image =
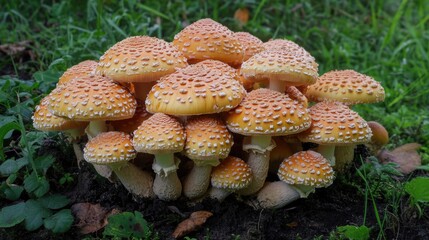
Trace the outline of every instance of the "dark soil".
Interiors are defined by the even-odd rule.
[[[66,172],[71,172],[76,178],[73,184],[65,189],[57,188],[64,194],[70,197],[72,203],[98,203],[106,209],[117,209],[121,211],[141,211],[144,217],[153,227],[160,239],[172,239],[171,235],[177,225],[194,211],[205,210],[213,213],[201,229],[188,236],[202,239],[206,236],[210,239],[234,239],[234,236],[240,236],[240,239],[312,239],[316,237],[328,238],[331,231],[335,230],[337,226],[350,225],[362,226],[364,219],[364,196],[358,192],[356,187],[337,181],[327,189],[319,189],[307,199],[301,199],[281,209],[273,210],[255,210],[233,196],[228,197],[223,203],[207,200],[190,206],[185,198],[172,202],[166,202],[159,200],[150,200],[132,197],[121,185],[112,183],[97,176],[89,165],[84,162],[79,170],[73,159],[67,159],[67,155],[57,149],[50,149],[51,153],[58,155]],[[425,218],[418,218],[415,211],[411,209],[404,209],[404,214],[398,218],[396,223],[384,223],[390,228],[386,230],[386,239],[428,239],[429,233],[429,220]],[[48,231],[42,228],[32,233],[16,227],[11,229],[0,229],[0,239],[80,239],[85,236],[79,234],[79,230],[75,227],[63,235],[53,235]],[[369,201],[365,225],[371,227],[372,238],[377,238],[378,226],[371,203]],[[381,210],[386,209],[386,204],[380,201],[376,204],[382,217],[385,213]],[[102,238],[102,230],[92,234],[93,237]],[[55,179],[61,177],[53,171],[50,175]],[[428,210],[425,216],[429,216]]]

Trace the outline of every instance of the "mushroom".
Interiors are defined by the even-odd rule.
[[[239,158],[231,156],[228,156],[217,166],[213,168],[211,176],[211,183],[212,187],[209,191],[209,197],[217,200],[221,202],[228,196],[233,192],[244,188],[250,184],[252,179],[252,171],[248,164]]]
[[[78,64],[73,66],[66,70],[60,78],[59,77],[58,85],[64,84],[76,77],[82,76],[86,76],[95,74],[95,70],[98,64],[96,61],[90,60],[86,60]]]
[[[384,89],[379,82],[370,77],[352,70],[340,70],[336,71],[330,71],[320,76],[318,82],[308,87],[305,94],[309,100],[314,102],[329,101],[335,101],[343,103],[346,105],[352,105],[362,103],[373,103],[383,101],[385,96]]]
[[[124,186],[128,191],[141,197],[149,198],[153,198],[154,194],[152,189],[153,183],[153,178],[150,173],[147,172],[140,169],[128,161],[130,161],[136,157],[136,152],[133,146],[130,135],[122,132],[113,131],[111,132],[104,132],[91,139],[86,145],[84,149],[84,156],[85,160],[93,164],[104,165],[109,165]]]
[[[239,40],[235,37],[233,32],[221,24],[214,21],[214,20],[206,18],[197,21],[184,28],[182,31],[175,35],[173,43],[179,50],[183,52],[189,63],[196,63],[203,60],[210,59],[219,60],[233,66],[236,66],[241,64],[243,60],[243,50]]]
[[[136,107],[136,101],[132,95],[122,86],[113,82],[108,78],[96,75],[90,76],[83,76],[75,78],[64,84],[58,85],[49,95],[48,110],[56,116],[65,117],[77,121],[90,121],[89,125],[86,130],[89,138],[93,138],[99,133],[107,131],[108,129],[105,123],[106,120],[118,120],[131,118],[134,115]]]
[[[377,155],[380,149],[384,146],[389,142],[389,134],[383,125],[375,121],[368,121],[367,123],[371,130],[372,134],[371,140],[369,144],[368,142],[366,145],[370,150],[372,155]]]
[[[135,94],[137,99],[145,100],[147,94],[156,81],[161,77],[175,72],[177,68],[182,68],[187,66],[187,60],[179,50],[171,44],[161,39],[147,36],[136,36],[129,37],[117,43],[107,50],[102,57],[100,57],[99,63],[97,68],[97,72],[118,82],[134,82]]]
[[[223,159],[227,157],[233,144],[232,136],[227,129],[224,123],[219,119],[215,117],[205,116],[191,118],[185,126],[186,136],[186,141],[184,154],[194,162],[194,166],[193,168],[184,181],[183,188],[183,192],[186,197],[193,199],[200,197],[207,191],[210,183],[210,174],[213,166],[216,166],[220,163],[218,159]]]
[[[299,193],[302,198],[306,198],[310,193],[314,192],[314,188],[327,187],[332,184],[334,177],[334,172],[328,161],[319,153],[309,150],[307,151],[303,151],[296,153],[283,161],[278,171],[278,176],[280,180],[290,184]],[[275,192],[271,194],[276,194]]]
[[[235,32],[234,35],[238,40],[241,44],[244,52],[243,61],[247,60],[254,55],[264,50],[263,43],[260,39],[247,32]]]
[[[242,64],[241,71],[246,78],[250,78],[255,81],[262,81],[265,79],[269,79],[269,88],[276,91],[283,92],[287,86],[294,86],[314,84],[318,77],[318,65],[310,55],[305,54],[304,50],[298,52],[281,49],[278,50],[264,51],[253,56]]]
[[[149,117],[153,115],[146,111],[144,101],[137,99],[137,105],[135,113],[133,117],[128,119],[113,121],[109,121],[106,123],[110,125],[117,131],[124,132],[128,133],[132,135],[135,130],[140,126],[142,122],[149,118]]]
[[[181,195],[182,187],[176,171],[179,161],[174,158],[174,153],[182,151],[185,144],[186,134],[182,126],[179,121],[172,117],[162,113],[156,113],[143,122],[134,133],[133,144],[137,151],[155,155],[155,160],[152,167],[156,174],[153,189],[155,193],[160,199],[168,201],[177,199]]]
[[[178,116],[184,116],[208,114],[217,113],[231,110],[241,102],[246,92],[239,82],[235,80],[232,76],[217,69],[205,66],[201,65],[191,65],[185,68],[181,69],[174,73],[164,77],[151,89],[145,102],[147,111],[153,113],[160,112],[171,115]]]
[[[291,146],[283,139],[288,137],[289,136],[295,136],[293,135],[286,135],[288,136],[280,137],[274,137],[272,138],[275,143],[275,147],[273,149],[270,153],[269,161],[269,172],[274,173],[276,173],[279,167],[279,166],[284,159],[290,156],[294,153],[291,147]]]
[[[286,95],[273,90],[261,88],[250,92],[239,105],[238,107],[228,112],[226,119],[227,126],[229,130],[235,133],[241,134],[249,137],[244,139],[243,149],[249,152],[249,156],[248,163],[252,169],[253,175],[252,183],[247,187],[238,192],[242,195],[250,195],[257,192],[263,185],[267,176],[269,165],[269,158],[270,152],[275,146],[272,141],[271,136],[281,136],[298,133],[309,128],[311,124],[311,120],[307,109],[296,101],[292,100]]]
[[[347,146],[347,151],[340,161],[348,161],[348,163],[341,163],[342,166],[349,164],[353,159],[355,145],[369,142],[371,137],[371,130],[364,119],[360,117],[357,113],[353,111],[346,106],[338,102],[319,102],[310,108],[310,114],[312,121],[311,127],[307,130],[298,134],[298,138],[303,142],[310,142],[319,144],[317,151],[330,161],[331,166],[336,165],[336,159],[334,154],[336,146]]]
[[[276,181],[274,182],[270,182],[266,183],[258,193],[256,199],[248,201],[250,202],[248,203],[256,209],[276,209],[281,208],[296,200],[300,198],[300,194],[295,188],[283,181]]]

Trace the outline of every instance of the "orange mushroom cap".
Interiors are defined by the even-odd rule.
[[[241,44],[243,48],[244,54],[243,61],[247,60],[254,55],[264,50],[263,43],[260,39],[247,32],[235,32],[234,35],[239,41]]]
[[[248,164],[239,158],[230,156],[225,159],[217,166],[213,168],[211,176],[211,183],[213,187],[225,189],[231,191],[238,190],[244,188],[249,185],[252,179],[252,174],[251,169]]]
[[[66,83],[77,76],[82,76],[91,75],[95,74],[95,71],[98,64],[96,61],[91,60],[88,60],[81,62],[78,64],[73,66],[66,70],[63,74],[59,79],[58,84],[64,84]]]

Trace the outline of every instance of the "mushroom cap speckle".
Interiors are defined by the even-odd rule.
[[[259,135],[282,136],[302,132],[311,126],[311,120],[308,111],[303,105],[291,99],[287,95],[270,89],[261,88],[248,93],[247,95],[238,107],[228,112],[226,120],[228,128],[231,132],[249,136]]]
[[[136,152],[133,146],[130,135],[122,132],[111,131],[113,132],[104,132],[91,139],[86,145],[84,149],[84,159],[90,163],[101,164],[109,164],[132,160],[136,157]]]
[[[116,83],[105,77],[95,75],[90,76],[84,76],[73,79],[67,83],[58,86],[49,94],[50,100],[48,106],[49,111],[55,115],[79,121],[110,120],[118,120],[130,118],[134,115],[136,107],[136,100],[124,87]]]
[[[242,63],[243,59],[243,49],[237,38],[235,37],[233,32],[221,24],[216,22],[211,19],[201,19],[184,28],[182,31],[175,35],[173,45],[177,46],[184,54],[190,63],[193,63],[208,59],[213,59],[222,61],[231,65],[238,65]]]
[[[281,180],[289,184],[296,184],[303,185],[312,186],[316,188],[325,187],[331,185],[334,179],[334,172],[331,166],[327,160],[319,153],[310,150],[308,151],[302,151],[294,154],[283,161],[280,166],[278,171],[278,175]]]
[[[128,119],[113,121],[109,121],[108,123],[117,131],[125,132],[131,134],[140,126],[142,122],[149,118],[149,117],[153,115],[146,111],[145,105],[143,101],[138,99],[136,99],[137,103],[137,105],[135,113],[133,117]]]
[[[237,106],[242,100],[246,93],[241,84],[229,75],[217,69],[211,68],[201,65],[191,65],[174,73],[164,77],[155,85],[153,86],[146,99],[146,110],[152,113],[159,112],[167,114],[179,116],[199,115],[206,114],[217,113],[227,111]]]
[[[81,129],[85,128],[88,124],[88,122],[73,121],[67,118],[59,117],[54,115],[48,110],[47,106],[49,102],[49,95],[41,100],[40,104],[36,106],[35,111],[32,117],[33,123],[34,128],[43,131],[64,131],[74,129]]]
[[[372,103],[384,101],[385,95],[384,89],[379,82],[368,76],[357,72],[353,70],[341,70],[337,71],[331,71],[326,73],[319,77],[319,80],[314,84],[308,87],[306,94],[307,98],[311,101],[319,102],[322,101],[337,101],[348,105],[352,105],[362,103]]]
[[[275,50],[270,51],[264,51],[255,55],[243,63],[241,67],[241,71],[246,78],[251,78],[257,81],[261,81],[265,79],[270,79],[284,81],[289,85],[297,86],[314,84],[317,80],[318,76],[318,65],[311,56],[305,54],[301,51],[297,52],[285,50]]]
[[[58,85],[67,83],[67,82],[76,77],[82,76],[91,75],[95,74],[95,71],[98,64],[96,61],[90,60],[86,60],[78,64],[73,66],[66,70],[60,78],[59,77]]]
[[[298,138],[303,142],[310,142],[325,145],[339,145],[362,144],[370,141],[372,134],[367,122],[356,113],[345,105],[338,102],[319,102],[310,108],[310,114],[312,121],[311,127],[307,130],[298,134]]]
[[[208,165],[215,166],[219,164],[219,159],[223,159],[227,157],[233,144],[233,138],[226,126],[221,120],[215,117],[207,116],[200,116],[189,119],[185,127],[186,135],[185,155],[194,161],[198,165]]]
[[[207,60],[206,60],[196,63],[195,66],[204,66],[210,68],[216,69],[223,72],[225,74],[227,74],[231,76],[232,78],[237,79],[237,70],[229,65],[223,62],[218,60],[209,59]]]
[[[183,150],[185,144],[186,134],[183,127],[180,122],[176,119],[172,117],[162,113],[156,113],[143,122],[134,133],[133,143],[135,148],[138,152],[143,152],[152,154],[167,153],[172,153],[179,152]]]
[[[147,36],[133,36],[125,39],[117,43],[107,50],[100,59],[97,70],[100,74],[107,76],[118,82],[150,82],[158,80],[162,76],[175,72],[177,68],[182,68],[187,66],[186,58],[183,55],[178,49],[171,44],[161,39]]]
[[[247,60],[254,55],[264,50],[263,43],[260,39],[247,32],[235,32],[234,35],[239,41],[241,44],[243,48],[244,54],[243,61]]]
[[[211,178],[211,184],[213,187],[225,189],[229,191],[235,191],[247,187],[250,183],[252,179],[252,172],[250,166],[245,162],[239,158],[231,156],[228,156],[226,159],[222,160],[220,164],[212,169]]]

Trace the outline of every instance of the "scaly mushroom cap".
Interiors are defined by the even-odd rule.
[[[186,68],[181,69],[175,73],[169,75],[162,78],[157,84],[153,86],[146,99],[146,110],[152,113],[159,112],[167,114],[179,116],[199,115],[206,114],[217,113],[227,111],[237,106],[242,100],[246,93],[245,89],[241,85],[241,84],[230,76],[216,69],[207,67],[202,65],[191,65]]]
[[[43,131],[64,131],[74,129],[81,129],[85,128],[88,124],[88,122],[73,121],[67,118],[60,117],[56,116],[49,112],[47,106],[49,102],[49,96],[45,96],[47,97],[43,98],[38,106],[36,106],[35,111],[32,117],[33,123],[34,128]]]
[[[334,173],[332,168],[327,160],[319,153],[310,150],[308,151],[303,151],[296,153],[283,161],[280,166],[278,173],[278,177],[283,181],[289,184],[297,184],[311,186],[316,187],[314,188],[325,187],[331,185],[334,179]]]
[[[297,101],[305,107],[307,108],[308,106],[308,100],[306,96],[299,90],[298,89],[297,87],[293,86],[290,86],[286,87],[285,93],[292,99]]]
[[[229,191],[233,191],[241,189],[247,187],[250,183],[252,179],[252,173],[251,169],[248,164],[239,158],[231,156],[228,156],[226,159],[222,160],[220,164],[213,168],[211,175],[211,185],[214,187],[224,189]]]
[[[337,71],[331,71],[324,74],[320,77],[316,84],[309,86],[306,92],[307,98],[311,101],[319,102],[324,100],[331,101],[337,101],[349,105],[364,103],[372,103],[384,101],[385,94],[384,89],[379,82],[370,77],[352,70],[341,70]]]
[[[96,61],[90,60],[86,60],[78,64],[73,66],[66,70],[60,78],[59,77],[58,85],[64,84],[68,82],[72,79],[76,77],[83,76],[91,75],[95,74],[95,71],[98,64]]]
[[[304,131],[311,126],[311,120],[307,109],[296,101],[292,100],[286,95],[270,89],[261,88],[250,92],[247,95],[238,107],[228,112],[226,120],[228,128],[231,132],[249,136],[262,135],[279,136],[292,134]]]
[[[108,124],[110,124],[117,131],[123,132],[131,134],[140,126],[142,122],[149,118],[149,117],[153,115],[147,112],[143,101],[136,99],[137,101],[137,105],[135,113],[133,117],[128,119],[121,120],[115,121],[109,121]]]
[[[372,134],[367,122],[356,113],[346,106],[338,102],[320,102],[310,108],[310,114],[312,121],[311,127],[304,132],[298,134],[298,138],[303,142],[310,142],[325,145],[337,145],[362,144],[370,141]]]
[[[113,132],[104,132],[99,134],[95,137],[90,140],[86,145],[84,149],[84,159],[90,163],[101,164],[108,164],[115,163],[132,160],[136,157],[136,152],[133,146],[130,135],[122,132],[111,131]]]
[[[215,117],[205,116],[190,118],[185,126],[186,136],[185,155],[194,161],[198,165],[210,165],[215,166],[219,164],[219,159],[223,159],[227,157],[233,144],[233,138],[226,126],[221,120]]]
[[[48,106],[49,111],[56,115],[78,121],[109,120],[118,120],[130,118],[134,115],[136,107],[136,101],[132,95],[122,86],[105,77],[95,75],[90,76],[85,76],[73,79],[67,83],[58,86],[49,94],[50,100]]]
[[[244,54],[243,61],[247,60],[254,55],[264,50],[263,43],[260,39],[247,32],[235,32],[234,35],[239,41],[241,44],[243,48]]]
[[[185,144],[186,134],[183,127],[179,121],[172,117],[162,113],[156,113],[143,122],[134,133],[133,143],[135,148],[138,152],[143,152],[152,154],[165,153],[172,153],[179,152],[183,150]]]
[[[243,59],[243,52],[242,47],[237,38],[235,37],[233,32],[221,24],[216,22],[211,19],[201,19],[184,28],[182,31],[175,35],[173,44],[181,50],[190,63],[194,63],[208,59],[213,59],[222,61],[231,65],[238,65],[242,63]]]
[[[150,82],[158,80],[162,76],[175,72],[177,68],[182,68],[187,66],[186,58],[183,55],[178,49],[171,44],[161,39],[145,36],[133,36],[125,39],[117,43],[107,50],[100,59],[97,70],[100,74],[107,76],[118,82]]]
[[[305,54],[301,51],[299,52],[295,52],[287,50],[274,50],[272,51],[264,51],[255,55],[242,64],[241,71],[246,78],[251,78],[257,81],[263,81],[264,79],[268,79],[286,81],[288,85],[298,86],[301,85],[310,85],[316,83],[318,76],[318,66],[313,57]]]
[[[209,68],[216,69],[224,73],[224,74],[228,74],[230,76],[235,79],[237,79],[237,73],[236,69],[225,63],[218,60],[209,59],[207,60],[206,60],[196,63],[195,66],[204,66]]]

